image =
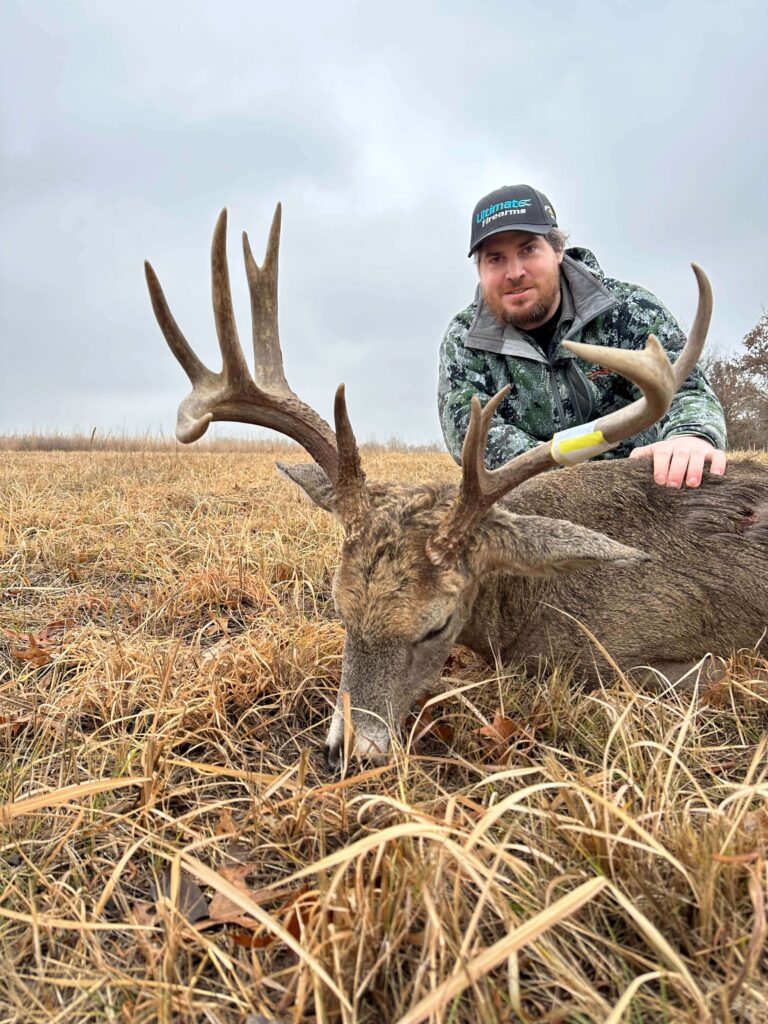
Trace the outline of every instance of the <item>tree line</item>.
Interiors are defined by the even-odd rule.
[[[764,311],[756,324],[743,338],[743,350],[728,358],[717,353],[704,357],[701,364],[712,386],[723,405],[728,433],[728,447],[734,449],[768,448],[768,311]]]

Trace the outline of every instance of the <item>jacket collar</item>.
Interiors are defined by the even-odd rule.
[[[562,309],[559,324],[566,329],[561,335],[562,340],[575,335],[596,318],[617,304],[618,298],[604,285],[602,272],[591,250],[570,247],[565,253],[560,269],[562,300]],[[485,303],[479,283],[475,295],[476,311],[464,343],[465,347],[487,351],[501,355],[518,356],[542,362],[548,361],[526,333],[510,325],[502,326]],[[558,357],[574,358],[567,350],[559,349]]]

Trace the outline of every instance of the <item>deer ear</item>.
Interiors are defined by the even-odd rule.
[[[609,563],[620,568],[650,560],[650,556],[637,549],[623,545],[605,535],[569,521],[531,515],[515,515],[495,508],[493,514],[480,525],[465,552],[473,574],[480,575],[489,572],[505,572],[518,575],[549,576],[562,572],[575,571],[597,564]]]
[[[324,470],[315,463],[305,463],[291,464],[277,461],[276,466],[281,475],[289,479],[300,487],[315,505],[334,515],[337,515],[334,490],[330,480]]]

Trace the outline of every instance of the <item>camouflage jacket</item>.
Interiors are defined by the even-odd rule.
[[[469,419],[471,396],[477,394],[483,404],[507,383],[512,389],[499,407],[489,434],[485,460],[491,469],[552,436],[556,431],[591,421],[640,397],[640,390],[624,378],[578,358],[559,343],[568,339],[602,346],[638,349],[645,345],[649,333],[656,334],[673,363],[685,343],[685,335],[672,315],[652,293],[636,285],[605,277],[593,254],[585,248],[568,248],[561,264],[562,312],[547,357],[528,335],[510,326],[503,327],[485,305],[479,287],[474,301],[450,322],[441,345],[437,407],[447,448],[458,463]],[[630,438],[599,458],[624,458],[635,447],[677,435],[696,434],[723,450],[727,444],[723,409],[702,372],[697,367],[683,383],[666,416],[648,430]]]

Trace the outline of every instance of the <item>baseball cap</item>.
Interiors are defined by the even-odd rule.
[[[480,243],[490,236],[504,231],[517,230],[546,235],[557,223],[554,207],[542,192],[524,184],[510,186],[504,186],[485,196],[477,204],[474,210],[472,219],[469,257],[473,254]]]

